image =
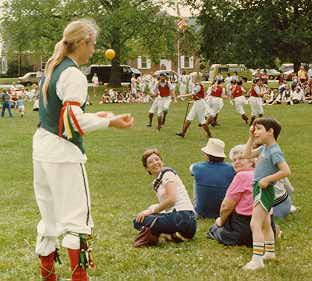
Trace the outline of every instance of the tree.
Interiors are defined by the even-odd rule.
[[[174,19],[161,12],[161,7],[166,1],[140,0],[92,0],[76,1],[48,0],[44,1],[36,0],[5,0],[3,9],[4,13],[2,23],[2,31],[4,39],[10,43],[9,45],[11,50],[17,50],[20,46],[25,50],[29,50],[44,54],[50,54],[56,42],[60,40],[61,33],[66,23],[75,18],[88,17],[94,18],[100,28],[100,32],[97,42],[97,49],[104,51],[107,48],[113,48],[116,52],[116,56],[112,62],[112,73],[110,81],[113,86],[120,86],[120,77],[118,69],[121,63],[127,60],[130,45],[135,41],[143,43],[147,53],[156,58],[162,55],[173,55],[174,51],[175,28]],[[95,59],[99,59],[98,55]]]
[[[239,0],[235,1],[229,0],[218,0],[190,1],[186,0],[193,8],[200,9],[199,22],[202,26],[202,52],[205,57],[219,63],[237,62],[244,63],[251,66],[260,66],[265,67],[274,66],[277,58],[281,61],[292,61],[295,65],[295,70],[297,70],[300,62],[310,62],[312,58],[312,1],[308,0]]]

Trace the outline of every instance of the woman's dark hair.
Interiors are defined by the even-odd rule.
[[[207,154],[206,155],[208,156],[209,162],[220,163],[220,162],[224,162],[224,157],[218,157]]]
[[[158,149],[154,148],[150,149],[146,149],[143,153],[142,159],[142,163],[145,168],[147,168],[147,159],[153,154],[154,154],[158,155],[161,160],[162,160],[162,158]]]
[[[273,130],[273,134],[276,141],[279,135],[281,130],[281,126],[279,122],[273,118],[269,117],[262,117],[254,120],[253,124],[254,126],[258,124],[264,126],[266,130],[267,131],[272,128]]]

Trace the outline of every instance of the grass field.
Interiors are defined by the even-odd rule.
[[[284,236],[277,244],[277,260],[268,264],[265,269],[257,272],[242,272],[241,267],[250,259],[252,249],[245,247],[226,247],[206,238],[206,232],[213,220],[199,220],[197,233],[194,240],[183,244],[168,244],[146,249],[134,249],[131,244],[137,232],[132,227],[132,219],[135,214],[157,200],[150,185],[151,179],[142,167],[140,160],[144,147],[159,147],[167,164],[177,170],[192,196],[192,180],[188,169],[191,163],[203,160],[199,149],[206,144],[207,139],[195,122],[191,126],[186,138],[180,139],[174,135],[181,127],[187,103],[172,104],[166,125],[159,133],[153,128],[146,128],[147,112],[150,104],[142,105],[135,104],[125,105],[94,105],[89,107],[87,111],[111,110],[116,113],[131,112],[135,117],[135,126],[131,129],[118,131],[114,129],[94,132],[85,137],[88,159],[87,168],[92,199],[92,211],[95,224],[96,239],[94,245],[94,253],[97,270],[90,272],[90,281],[115,280],[131,280],[135,281],[154,280],[160,281],[215,280],[299,280],[312,280],[311,262],[312,258],[311,220],[312,206],[311,201],[312,193],[311,186],[312,164],[311,157],[312,105],[285,106],[281,105],[265,107],[265,114],[276,117],[283,125],[279,142],[285,154],[292,171],[290,179],[296,189],[293,198],[294,204],[301,208],[299,212],[279,221]],[[1,178],[0,184],[1,192],[0,225],[1,229],[0,242],[0,281],[26,281],[39,280],[38,260],[34,253],[36,226],[39,219],[39,214],[33,194],[32,176],[31,141],[38,119],[28,103],[24,119],[19,118],[16,112],[13,119],[6,117],[0,120]],[[248,136],[248,128],[242,121],[227,100],[219,119],[221,126],[212,129],[213,135],[225,141],[227,154],[232,146],[245,142]],[[62,253],[63,264],[56,268],[63,281],[70,277],[68,260],[63,248]]]

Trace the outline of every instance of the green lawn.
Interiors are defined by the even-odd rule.
[[[198,231],[193,241],[182,244],[168,244],[146,249],[134,249],[131,244],[137,232],[132,227],[132,219],[135,214],[157,200],[150,185],[151,179],[143,169],[140,161],[143,150],[148,147],[157,147],[161,150],[166,164],[176,169],[192,195],[192,179],[188,170],[191,163],[203,160],[199,149],[206,144],[207,139],[194,121],[185,139],[178,138],[174,135],[181,127],[187,103],[172,104],[166,126],[159,132],[145,126],[149,104],[111,105],[94,105],[89,107],[87,111],[111,110],[116,113],[131,112],[135,117],[135,125],[132,129],[120,131],[114,129],[92,133],[85,138],[88,158],[87,168],[92,198],[92,206],[96,238],[94,245],[94,253],[97,270],[90,272],[91,281],[114,280],[131,280],[135,281],[152,280],[177,281],[199,280],[312,280],[312,270],[310,266],[312,258],[311,219],[312,208],[311,199],[312,195],[311,182],[312,163],[311,158],[312,105],[297,105],[293,106],[279,105],[265,107],[265,114],[276,117],[283,125],[279,142],[285,154],[292,171],[290,179],[296,189],[293,196],[294,204],[301,208],[299,212],[279,222],[284,235],[277,245],[277,260],[268,264],[264,270],[250,273],[244,272],[240,269],[250,258],[252,249],[245,247],[225,247],[206,238],[206,232],[213,220],[198,220]],[[34,253],[36,225],[39,219],[39,214],[33,194],[32,175],[31,143],[38,119],[28,103],[24,119],[19,118],[16,112],[14,119],[6,118],[0,119],[1,167],[0,250],[0,281],[20,281],[39,280],[38,260]],[[212,129],[213,135],[225,141],[227,154],[232,146],[246,141],[248,136],[248,128],[242,121],[227,100],[219,119],[221,126]],[[64,249],[62,255],[63,264],[56,268],[63,280],[69,277],[69,265]]]

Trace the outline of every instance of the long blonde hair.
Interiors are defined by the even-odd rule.
[[[95,22],[91,20],[84,19],[80,19],[72,22],[67,25],[63,33],[63,37],[60,41],[56,43],[53,55],[49,59],[46,65],[45,74],[45,78],[43,86],[43,97],[44,105],[48,104],[47,103],[48,88],[51,78],[53,71],[63,60],[66,55],[70,54],[75,51],[79,42],[83,40],[89,42],[92,38],[97,36],[98,32],[98,28]]]

